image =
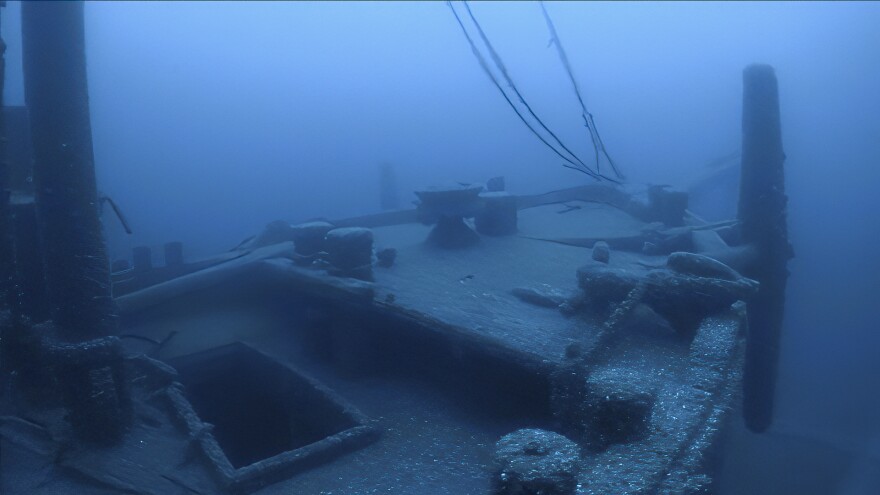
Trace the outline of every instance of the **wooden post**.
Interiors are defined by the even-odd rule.
[[[5,149],[6,145],[5,119],[3,113],[3,101],[5,74],[5,58],[6,44],[0,36],[0,313],[13,307],[13,286],[12,282],[13,268],[13,255],[9,206],[10,194],[8,183],[8,168]],[[12,323],[11,319],[4,318],[0,314],[0,370],[8,370],[10,334]]]
[[[743,413],[746,424],[751,431],[762,432],[772,424],[773,406],[781,330],[784,312],[785,290],[788,275],[787,262],[793,255],[787,232],[787,197],[784,191],[784,153],[782,147],[777,79],[771,65],[749,65],[744,71],[742,162],[738,217],[740,221],[743,242],[754,246],[758,255],[744,270],[745,275],[760,282],[759,292],[748,303],[748,332],[744,378],[744,394]]]
[[[10,205],[11,234],[13,238],[13,246],[14,268],[12,285],[15,291],[14,302],[14,321],[24,317],[31,323],[41,323],[50,318],[46,295],[46,287],[43,264],[43,251],[39,236],[36,208],[32,198],[21,198]]]
[[[34,173],[39,218],[44,249],[48,297],[53,319],[67,341],[78,342],[114,333],[113,304],[110,289],[109,266],[100,226],[91,134],[84,40],[83,1],[64,2],[22,2],[23,67],[25,78],[25,95],[29,113],[35,160]]]
[[[131,402],[125,378],[121,344],[116,337],[108,337],[116,331],[108,259],[102,237],[92,146],[85,53],[84,6],[82,1],[60,2],[22,2],[22,36],[25,97],[29,113],[34,155],[34,175],[39,231],[42,239],[48,303],[58,341],[44,342],[40,353],[47,367],[53,370],[61,396],[68,410],[67,419],[80,439],[109,445],[120,440],[131,420]]]
[[[3,109],[3,100],[5,76],[5,58],[6,44],[0,35],[0,298],[0,311],[9,302],[12,289],[12,279],[13,267],[12,244],[9,207],[10,194],[11,192],[8,183],[8,163],[6,155],[6,143],[5,120]],[[5,3],[0,6],[5,7]]]

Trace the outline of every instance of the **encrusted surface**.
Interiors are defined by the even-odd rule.
[[[329,275],[315,268],[297,266],[288,256],[292,246],[281,245],[258,250],[202,276],[201,286],[194,276],[172,287],[173,301],[154,288],[149,298],[127,300],[137,311],[124,318],[129,331],[161,341],[173,329],[179,333],[157,352],[159,357],[170,357],[242,340],[284,361],[299,363],[312,358],[315,351],[297,340],[310,324],[326,335],[343,312],[357,317],[358,344],[350,349],[330,338],[328,343],[336,357],[309,370],[371,416],[378,418],[387,434],[372,446],[263,489],[260,493],[481,493],[488,489],[491,445],[504,434],[525,427],[553,428],[551,424],[524,417],[505,420],[464,416],[444,394],[385,375],[346,378],[346,366],[358,367],[358,358],[339,364],[332,359],[350,359],[353,350],[368,356],[376,345],[397,349],[402,360],[411,349],[387,338],[385,322],[407,329],[414,343],[421,340],[436,361],[430,367],[438,377],[457,368],[475,370],[515,361],[525,373],[546,374],[565,360],[566,348],[575,342],[588,359],[592,390],[608,388],[610,397],[634,384],[651,399],[645,433],[615,440],[582,458],[577,493],[661,493],[694,490],[709,482],[703,459],[735,389],[739,364],[738,315],[731,313],[706,320],[693,337],[674,333],[656,314],[636,303],[609,332],[603,326],[604,315],[562,311],[554,306],[556,298],[577,292],[576,268],[591,262],[591,249],[529,239],[561,232],[574,225],[591,225],[577,233],[585,237],[636,235],[644,224],[609,206],[574,202],[569,205],[548,205],[521,211],[520,236],[482,237],[475,247],[451,252],[424,245],[430,228],[415,223],[373,229],[377,246],[396,248],[397,256],[391,267],[376,267],[373,284]],[[665,259],[613,249],[607,267],[642,273],[665,263]],[[371,325],[366,319],[384,314],[383,325]],[[538,294],[543,305],[521,300]],[[479,352],[491,361],[474,360]]]
[[[612,206],[573,200],[566,205],[554,204],[519,210],[519,235],[500,237],[482,236],[476,245],[462,250],[434,249],[423,244],[431,228],[415,224],[408,224],[374,229],[377,245],[394,247],[399,251],[394,266],[387,270],[374,270],[377,300],[382,301],[393,294],[394,305],[406,310],[427,315],[459,327],[473,334],[495,339],[512,348],[554,363],[560,362],[566,346],[573,342],[591,346],[598,331],[597,325],[588,319],[567,317],[555,309],[523,302],[516,293],[523,289],[559,296],[574,294],[577,289],[576,270],[592,258],[589,249],[533,239],[575,232],[586,237],[636,235],[647,225]],[[615,250],[610,267],[644,272],[646,268],[639,263],[662,264],[665,258]]]
[[[742,358],[741,327],[741,315],[733,310],[726,315],[708,318],[701,324],[685,358],[676,364],[674,369],[657,368],[649,365],[641,369],[640,374],[658,385],[656,400],[650,422],[650,434],[642,441],[615,445],[598,455],[587,459],[578,494],[693,493],[705,493],[711,480],[703,461],[721,425],[739,385]],[[631,364],[624,373],[632,372]]]

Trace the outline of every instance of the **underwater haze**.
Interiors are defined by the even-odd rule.
[[[504,175],[510,192],[528,194],[591,183],[592,179],[568,168],[524,127],[481,69],[446,2],[86,2],[85,11],[89,91],[98,188],[120,206],[134,232],[128,236],[108,210],[102,218],[111,258],[127,258],[132,248],[182,240],[188,259],[225,252],[275,219],[298,222],[320,217],[342,218],[380,212],[380,178],[384,163],[393,168],[402,208],[409,208],[413,190],[437,183],[478,182]],[[774,426],[763,436],[736,430],[730,438],[724,485],[725,493],[880,494],[880,310],[880,254],[880,2],[546,2],[575,74],[608,150],[632,187],[664,183],[685,189],[714,171],[706,165],[741,149],[742,68],[757,62],[774,66],[779,83],[790,234],[796,257],[791,261]],[[531,107],[579,154],[590,157],[592,150],[571,85],[559,61],[537,2],[473,2],[472,8]],[[19,4],[9,1],[3,16],[2,36],[8,45],[5,105],[23,105]],[[704,205],[735,213],[735,204]]]

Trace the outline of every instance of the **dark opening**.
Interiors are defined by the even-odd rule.
[[[354,307],[342,307],[332,302],[313,300],[311,306],[328,315],[347,313],[349,324],[335,325],[330,318],[300,328],[290,336],[300,337],[305,349],[303,358],[320,360],[356,377],[372,375],[418,379],[442,391],[467,413],[496,422],[548,427],[551,421],[549,373],[518,361],[516,352],[504,352],[501,346],[493,346],[477,340],[469,340],[452,332],[435,331],[419,323],[386,312]],[[287,308],[290,313],[303,320],[298,314]]]
[[[237,469],[291,450],[308,445],[357,425],[356,421],[345,413],[344,408],[336,403],[312,382],[291,369],[244,345],[234,344],[171,361],[180,374],[179,379],[186,387],[187,397],[202,420],[214,425],[213,434],[232,465]]]

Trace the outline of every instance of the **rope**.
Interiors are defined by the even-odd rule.
[[[564,145],[561,141],[544,123],[535,113],[518,90],[510,77],[500,57],[491,44],[472,12],[467,2],[463,2],[482,39],[489,51],[494,63],[519,100],[534,119],[559,145],[564,151],[571,155],[574,159],[568,157],[548,141],[528,120],[514,103],[490,68],[488,63],[464,25],[461,18],[453,6],[451,1],[447,1],[447,5],[453,14],[481,67],[488,77],[520,119],[533,134],[546,146],[566,162],[563,166],[586,174],[598,181],[604,180],[619,183],[616,179],[610,178],[590,169],[580,158]]]
[[[510,76],[500,57],[489,40],[481,26],[475,17],[467,1],[463,1],[464,5],[482,40],[488,49],[495,64],[512,90],[531,115],[537,122],[556,142],[560,147],[568,153],[581,165],[585,167],[587,166],[578,156],[562,143],[562,142],[544,123],[535,113],[520,92]]]
[[[459,16],[453,7],[451,1],[447,1],[447,5],[450,9],[455,17],[461,29],[481,67],[504,98],[517,115],[522,121],[536,137],[556,154],[572,165],[576,165],[571,160],[563,155],[540,135],[525,118],[512,102],[490,69],[485,59],[468,33],[464,25]]]
[[[575,93],[582,110],[582,116],[591,138],[594,147],[597,173],[601,173],[599,155],[600,151],[605,156],[612,168],[617,178],[621,179],[624,178],[609,155],[599,134],[594,121],[593,116],[587,109],[582,96],[566,53],[556,31],[555,26],[550,17],[542,0],[540,3],[543,15],[551,35],[551,43],[555,45],[562,64],[572,84]]]

